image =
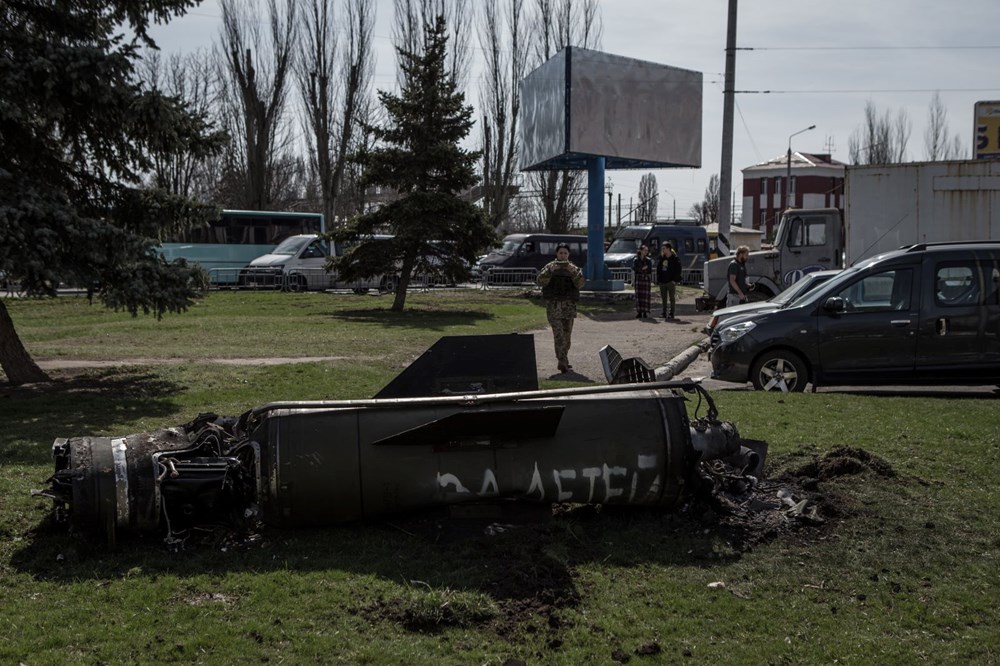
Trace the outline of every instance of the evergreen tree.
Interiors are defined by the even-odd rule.
[[[375,211],[359,216],[347,230],[336,235],[339,240],[358,245],[334,263],[344,280],[399,273],[392,311],[402,311],[410,282],[415,275],[430,274],[449,283],[467,278],[469,266],[481,249],[494,241],[493,231],[479,208],[457,195],[476,183],[475,166],[480,154],[462,149],[458,144],[472,128],[472,107],[464,104],[464,98],[446,65],[447,25],[440,15],[433,26],[425,25],[422,53],[398,49],[404,80],[399,96],[381,90],[378,94],[388,117],[384,127],[366,127],[378,142],[376,147],[354,156],[362,168],[364,187],[381,186],[397,192],[399,197]],[[392,240],[365,241],[375,233],[393,233]]]
[[[154,252],[160,236],[181,225],[203,220],[214,211],[160,191],[138,189],[139,181],[152,167],[150,155],[182,150],[201,155],[219,143],[203,119],[192,115],[180,101],[142,88],[135,71],[141,45],[154,45],[145,33],[150,21],[163,22],[197,4],[194,0],[79,0],[70,3],[26,1],[5,2],[0,17],[0,131],[0,272],[6,280],[18,283],[28,296],[55,295],[58,285],[82,286],[110,308],[156,314],[185,310],[199,293],[203,273],[182,263],[168,264]],[[0,299],[0,363],[11,384],[47,380],[23,347],[4,303]]]

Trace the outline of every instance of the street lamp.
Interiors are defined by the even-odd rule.
[[[673,214],[672,219],[676,224],[676,199],[673,194],[664,188],[664,192],[670,196],[671,196],[673,203]]]
[[[789,135],[788,143],[787,158],[786,181],[784,191],[784,202],[783,209],[787,210],[789,203],[789,196],[791,184],[791,140],[794,136],[816,128],[815,124],[803,129]]]

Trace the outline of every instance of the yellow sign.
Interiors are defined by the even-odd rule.
[[[1000,101],[980,101],[975,104],[975,133],[973,142],[975,159],[995,159],[1000,158]]]

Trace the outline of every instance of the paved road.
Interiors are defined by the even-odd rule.
[[[691,346],[705,339],[703,329],[710,315],[695,311],[693,296],[679,301],[674,320],[665,321],[661,318],[637,320],[632,312],[600,314],[591,317],[579,315],[575,323],[572,339],[573,345],[569,355],[573,369],[572,373],[561,374],[557,371],[551,330],[547,328],[534,332],[537,370],[540,377],[578,381],[593,381],[600,384],[607,383],[597,354],[606,345],[612,345],[624,358],[639,357],[655,368],[663,365]],[[692,376],[685,373],[679,376]]]

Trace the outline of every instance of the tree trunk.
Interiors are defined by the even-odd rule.
[[[17,385],[28,383],[45,382],[51,381],[47,374],[40,369],[25,349],[17,334],[4,302],[0,299],[0,365],[7,377],[10,384]]]
[[[411,279],[416,257],[411,255],[409,249],[404,256],[400,269],[399,279],[396,285],[393,304],[390,309],[394,312],[402,312],[404,308],[407,292]]]

